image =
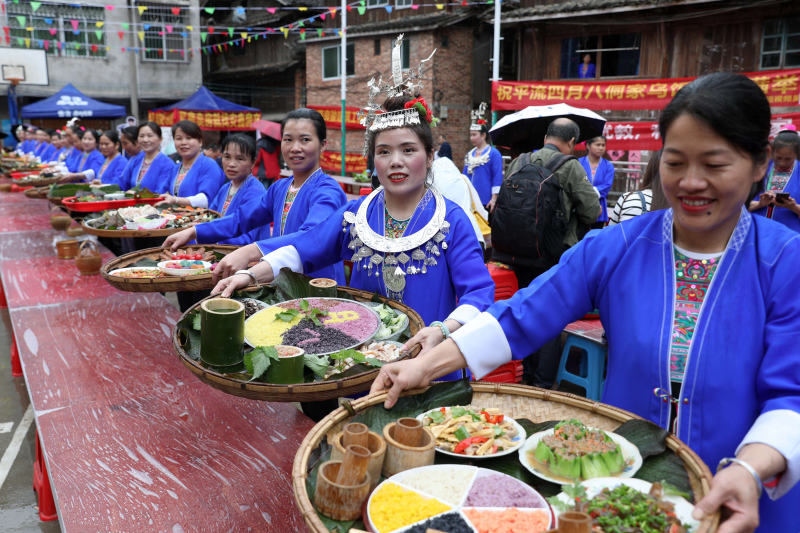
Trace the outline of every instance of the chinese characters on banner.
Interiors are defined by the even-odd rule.
[[[322,106],[310,105],[307,107],[318,111],[323,117],[328,128],[337,129],[341,128],[341,107],[333,106]],[[359,122],[358,115],[359,108],[353,107],[346,107],[345,125],[346,129],[365,129],[363,125]]]
[[[605,124],[603,134],[607,140],[607,150],[661,150],[661,140],[657,122],[609,122]],[[790,125],[794,125],[800,131],[800,113],[786,113],[772,116],[771,139],[780,131]]]
[[[338,175],[341,171],[341,153],[332,151],[323,151],[320,160],[320,166],[327,171]],[[361,173],[366,170],[366,159],[361,153],[351,153],[349,152],[345,154],[345,172],[352,174]]]
[[[642,80],[579,82],[511,82],[499,81],[492,84],[492,111],[519,110],[531,105],[545,105],[563,102],[578,107],[595,110],[628,110],[663,109],[666,105],[679,90],[695,78],[682,78]],[[760,86],[766,95],[771,105],[775,107],[800,105],[800,69],[765,71],[745,74]]]
[[[223,130],[234,131],[253,130],[252,123],[261,118],[260,112],[213,112],[177,110],[148,111],[148,119],[155,122],[160,126],[169,127],[181,120],[189,120],[196,123],[202,130]]]

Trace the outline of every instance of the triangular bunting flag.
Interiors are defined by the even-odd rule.
[[[18,15],[14,18],[16,18],[18,22],[20,27],[25,27],[26,23],[26,17],[22,15]]]
[[[104,22],[102,21],[97,21],[96,20],[95,25],[98,28],[102,28],[104,24]]]
[[[147,6],[137,6],[140,17],[148,8]]]
[[[240,36],[242,39],[242,40],[246,39],[248,34],[246,32],[242,32],[241,31]]]
[[[53,23],[53,19],[51,18],[43,18],[44,22],[48,25],[52,25]]]
[[[212,15],[214,14],[215,8],[211,7],[208,7],[204,8],[204,10],[207,14]]]
[[[98,50],[98,46],[96,44],[92,44],[90,48],[93,53],[96,53]]]
[[[179,7],[172,7],[171,10],[173,14],[173,15],[178,16],[180,15],[181,8]]]
[[[73,29],[73,31],[75,34],[78,30],[79,25],[79,21],[76,19],[72,19],[71,18],[70,23]]]
[[[123,40],[124,38],[124,32],[122,31],[118,31],[117,33],[120,40]]]
[[[140,40],[143,43],[145,35],[145,32],[143,31],[138,31],[137,33]]]
[[[231,37],[232,37],[234,29],[233,27],[228,27],[227,30],[230,38]]]
[[[273,7],[269,7],[265,9],[271,14],[275,14],[277,10]]]
[[[30,46],[30,38],[26,38],[24,39],[25,43],[25,46],[29,48]]]
[[[127,31],[128,29],[129,31],[129,24],[127,23],[122,23],[122,25],[123,29]]]
[[[32,27],[26,27],[25,30],[29,32],[33,32],[34,30],[34,28]]]
[[[319,15],[322,20],[324,21],[326,19],[326,15],[327,14],[323,13]]]
[[[337,8],[333,7],[329,7],[329,11],[330,11],[332,17],[335,17],[337,12]]]
[[[42,2],[38,1],[31,1],[30,4],[31,7],[33,12],[35,13],[39,8],[41,6]]]
[[[171,25],[165,25],[165,27],[167,31],[167,33],[172,33],[173,29],[173,26]]]
[[[101,30],[97,30],[94,32],[96,37],[97,41],[102,41],[103,33],[103,31]]]
[[[305,31],[304,33],[303,31],[300,35],[300,37],[301,41],[305,41],[306,37]]]
[[[209,34],[213,34],[215,30],[216,29],[212,26],[209,26],[208,28],[208,32]]]
[[[304,7],[300,6],[302,7],[298,7],[298,10],[302,12],[303,12],[308,10],[308,7]]]
[[[194,29],[192,25],[188,25],[187,24],[186,29],[191,32]]]
[[[114,10],[114,6],[112,5],[107,5],[106,4],[105,9],[109,11],[113,11]]]
[[[241,6],[238,6],[234,8],[234,13],[238,16],[246,15],[245,14],[245,8]]]
[[[319,28],[316,29],[318,37],[322,37],[324,33],[324,30]]]
[[[417,4],[412,4],[411,7],[412,10],[417,10],[419,9],[419,5]]]
[[[385,9],[388,13],[391,13],[392,11],[392,6],[388,5],[387,6],[386,4]]]
[[[202,44],[203,43],[205,43],[207,36],[207,32],[202,32],[201,30],[200,35]]]
[[[48,40],[47,40],[43,42],[44,48],[47,52],[49,49],[50,41]]]
[[[280,30],[283,34],[285,39],[289,37],[288,36],[289,29],[285,27],[281,27]]]
[[[143,24],[143,29],[146,31],[150,29],[151,25],[149,24]]]
[[[444,5],[445,4],[438,3],[436,4],[435,5],[436,9],[441,10],[443,9]]]

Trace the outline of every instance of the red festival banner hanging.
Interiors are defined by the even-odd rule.
[[[546,105],[564,102],[573,106],[595,110],[629,110],[662,109],[680,89],[695,78],[680,78],[640,80],[571,82],[499,81],[492,84],[492,111],[519,110],[531,105]],[[800,69],[765,71],[744,74],[760,85],[771,105],[776,107],[800,105]]]
[[[605,124],[603,135],[607,138],[607,150],[661,150],[661,140],[657,122],[609,122]],[[772,115],[770,140],[781,130],[793,127],[800,131],[800,112]]]
[[[260,111],[225,112],[221,111],[191,111],[176,109],[157,111],[148,111],[148,120],[155,122],[160,126],[168,127],[182,120],[189,120],[196,123],[201,129],[210,130],[245,131],[253,130],[252,123],[262,117]]]
[[[341,129],[341,107],[333,106],[324,106],[310,105],[307,107],[318,111],[323,117],[326,123],[327,127],[334,129]],[[363,125],[359,122],[357,114],[360,108],[354,107],[345,107],[345,125],[346,129],[365,129]]]
[[[345,172],[349,174],[358,174],[366,171],[366,159],[362,154],[347,152],[345,155]],[[341,173],[341,153],[332,151],[323,151],[320,160],[320,166],[326,171],[337,174]],[[368,183],[364,185],[368,187]]]

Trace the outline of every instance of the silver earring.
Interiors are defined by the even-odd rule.
[[[434,178],[432,173],[432,169],[429,168],[426,177],[425,182],[425,186],[426,188],[430,188],[432,187]]]

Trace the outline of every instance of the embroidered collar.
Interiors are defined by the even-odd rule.
[[[484,152],[478,156],[477,152],[477,148],[474,148],[468,152],[465,158],[465,163],[467,167],[467,172],[472,175],[474,169],[487,163],[488,163],[491,153],[491,146],[487,146]]]
[[[725,250],[732,249],[738,251],[742,248],[743,244],[752,224],[752,216],[743,205],[739,217],[737,224],[732,233]],[[674,214],[672,209],[667,209],[662,219],[662,236],[665,241],[673,245],[673,228]]]

